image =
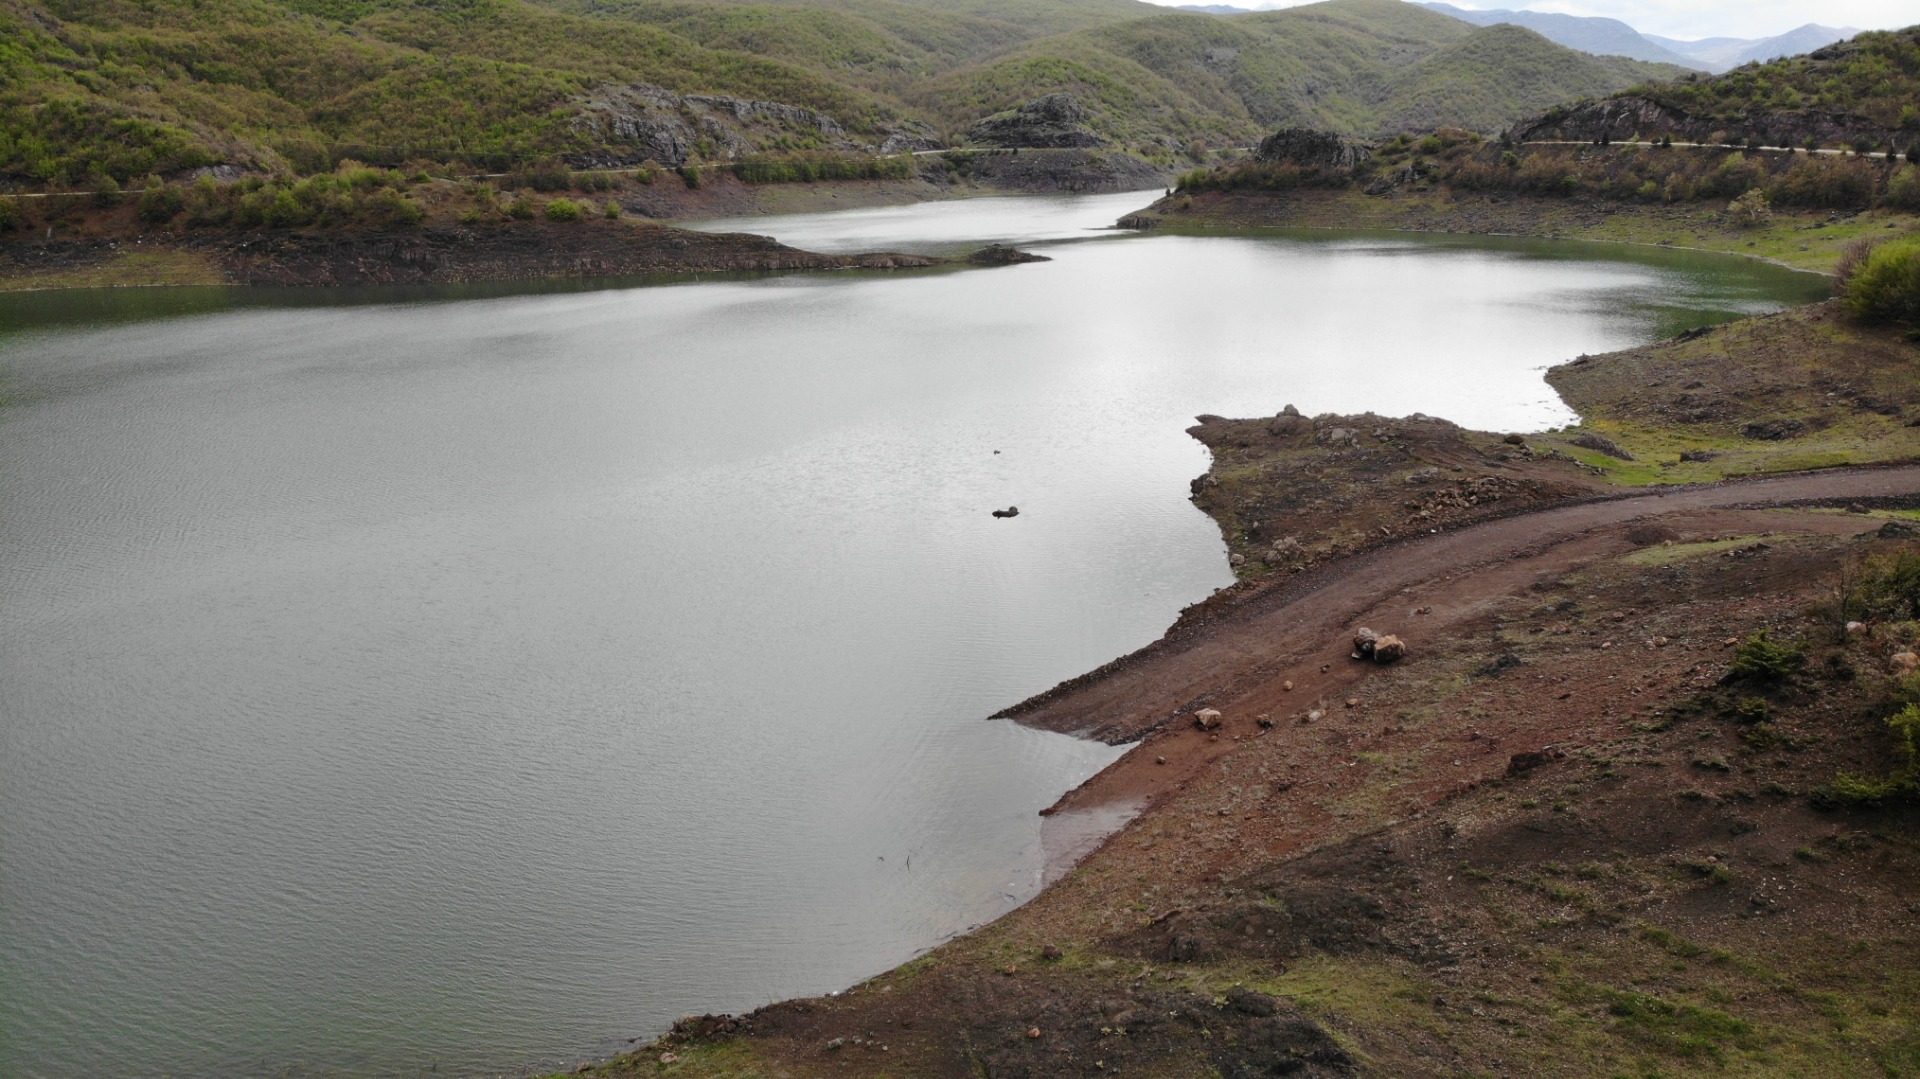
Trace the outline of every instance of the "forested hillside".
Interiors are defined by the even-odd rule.
[[[456,0],[0,0],[0,180],[17,187],[74,186],[222,165],[257,171],[330,169],[344,157],[392,165],[421,160],[504,170],[547,154],[634,162],[651,149],[633,131],[674,113],[687,157],[726,158],[754,152],[851,151],[958,143],[978,118],[1055,91],[1074,95],[1091,129],[1116,148],[1155,153],[1248,143],[1278,124],[1308,123],[1358,135],[1444,124],[1490,130],[1570,96],[1615,91],[1675,69],[1583,56],[1511,27],[1480,29],[1397,0],[1342,0],[1228,20],[1122,0]],[[645,107],[638,121],[623,88],[639,86]],[[675,95],[728,95],[738,102],[685,101]]]

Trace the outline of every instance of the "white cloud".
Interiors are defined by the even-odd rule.
[[[1913,0],[1823,0],[1816,4],[1801,0],[1448,0],[1461,7],[1522,9],[1617,18],[1644,32],[1685,39],[1720,36],[1758,38],[1776,35],[1808,23],[1866,29],[1892,29],[1920,23],[1920,11]],[[1305,0],[1149,0],[1166,5],[1224,2],[1237,6],[1267,9],[1297,6]]]

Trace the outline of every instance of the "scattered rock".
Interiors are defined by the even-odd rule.
[[[1504,437],[1503,442],[1509,445],[1524,445],[1526,440],[1523,436],[1517,433],[1510,433]]]
[[[1762,441],[1783,441],[1796,436],[1805,430],[1805,424],[1799,420],[1782,418],[1748,423],[1742,429],[1743,436],[1750,439]]]
[[[840,1050],[845,1044],[845,1039],[842,1037],[835,1037],[825,1043],[824,1048],[828,1052]]]
[[[1920,526],[1913,522],[1898,520],[1887,520],[1875,533],[1878,538],[1893,539],[1910,538],[1920,534]]]
[[[1247,1015],[1264,1017],[1275,1015],[1278,1009],[1277,1003],[1273,997],[1242,987],[1237,986],[1228,990],[1225,996],[1226,1004],[1235,1010]]]
[[[1041,1035],[1041,1030],[1037,1027],[1030,1027],[1027,1032],[1027,1037],[1030,1039],[1038,1039]]]
[[[1381,637],[1375,642],[1372,652],[1372,657],[1376,663],[1383,665],[1390,664],[1397,661],[1405,656],[1406,648],[1401,639],[1394,635],[1389,634]]]
[[[1285,680],[1282,685],[1283,691],[1291,692],[1294,688],[1294,683],[1290,680]]]
[[[1215,709],[1205,708],[1194,712],[1194,723],[1196,727],[1205,730],[1210,730],[1220,727],[1222,720],[1222,713]]]
[[[1678,459],[1680,463],[1708,462],[1715,459],[1717,455],[1713,451],[1705,450],[1686,450],[1680,452]]]
[[[1565,757],[1565,752],[1549,747],[1536,751],[1523,752],[1511,755],[1507,769],[1507,775],[1511,776],[1526,772]]]
[[[1352,658],[1359,659],[1371,658],[1380,636],[1377,632],[1365,627],[1357,630],[1353,638],[1353,650]]]
[[[1633,455],[1608,438],[1588,431],[1571,440],[1573,445],[1592,450],[1613,458],[1625,461],[1635,461]],[[1509,436],[1511,442],[1513,436]]]
[[[1890,673],[1896,677],[1904,676],[1913,673],[1916,669],[1920,669],[1920,656],[1910,651],[1894,653],[1888,660]]]
[[[1012,246],[995,243],[978,249],[967,256],[968,263],[988,265],[1008,265],[1052,261],[1049,257],[1022,251]]]
[[[1057,962],[1064,959],[1065,954],[1063,950],[1057,946],[1049,944],[1043,947],[1040,954],[1043,961],[1052,962]]]

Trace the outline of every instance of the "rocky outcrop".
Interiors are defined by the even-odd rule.
[[[1064,93],[1056,93],[1029,101],[1012,110],[991,115],[977,122],[967,133],[968,140],[979,145],[1007,148],[1088,148],[1103,145],[1106,141],[1088,126],[1086,113],[1074,97]]]
[[[208,229],[151,244],[206,256],[231,283],[254,285],[378,285],[605,277],[661,273],[917,268],[941,264],[945,259],[899,254],[826,255],[788,247],[764,236],[710,233],[616,222],[585,221],[569,223],[530,222],[390,231],[338,230],[244,232]],[[111,246],[66,243],[0,245],[0,272],[18,268],[31,273],[101,261],[112,256]]]
[[[1048,257],[1031,253],[1006,245],[994,243],[977,250],[967,256],[966,262],[985,265],[1008,265],[1051,261]]]
[[[851,137],[834,118],[812,109],[794,105],[713,95],[682,95],[648,84],[601,84],[574,102],[579,111],[571,123],[574,130],[603,145],[603,150],[569,154],[570,163],[581,168],[630,166],[649,160],[677,168],[699,149],[702,157],[734,157],[758,152],[767,141],[779,135],[799,135],[828,149],[857,152],[875,149]],[[923,133],[901,130],[892,137],[924,137]]]
[[[1254,158],[1262,163],[1283,164],[1330,169],[1350,169],[1366,161],[1372,154],[1367,144],[1329,132],[1307,128],[1282,128],[1264,139],[1255,150]]]
[[[1637,138],[1648,142],[1666,136],[1678,142],[1714,144],[1755,140],[1765,146],[1798,147],[1813,143],[1831,146],[1849,146],[1862,139],[1904,147],[1913,136],[1850,114],[1812,109],[1773,110],[1753,107],[1732,116],[1700,116],[1647,95],[1631,94],[1556,108],[1538,117],[1515,125],[1507,135],[1519,142],[1625,142]]]

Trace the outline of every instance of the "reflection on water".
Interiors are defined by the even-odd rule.
[[[1530,428],[1567,419],[1538,373],[1557,359],[1643,341],[1681,321],[1804,298],[1808,281],[1754,263],[1535,244],[1309,235],[1130,237],[1100,230],[1139,197],[970,202],[756,223],[755,230],[821,248],[840,226],[855,247],[1035,240],[1054,262],[969,272],[792,276],[643,288],[359,291],[155,290],[0,297],[0,551],[0,867],[0,1075],[462,1073],[566,1062],[657,1032],[679,1015],[840,988],[1026,899],[1048,861],[1037,811],[1113,757],[1113,750],[980,717],[1153,639],[1181,607],[1229,581],[1216,531],[1184,498],[1206,456],[1182,431],[1196,412],[1426,411],[1484,427]]]

